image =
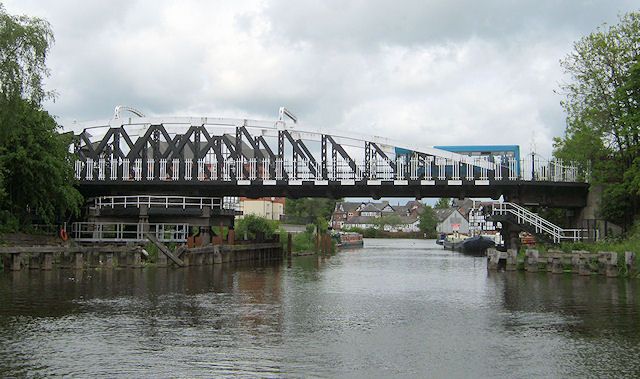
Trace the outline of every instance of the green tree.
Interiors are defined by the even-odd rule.
[[[68,148],[72,136],[58,134],[59,127],[53,118],[41,106],[42,101],[53,94],[43,89],[43,80],[48,74],[45,63],[48,52],[53,41],[53,34],[49,25],[45,20],[23,16],[12,16],[7,13],[0,3],[0,177],[0,224],[7,225],[19,224],[24,226],[33,220],[49,223],[70,211],[77,212],[83,198],[73,186],[72,160]]]
[[[437,236],[436,233],[437,219],[434,211],[431,206],[426,205],[423,210],[419,217],[419,227],[420,231],[426,234],[428,238],[434,238]]]
[[[637,192],[635,169],[640,163],[637,158],[640,154],[640,115],[638,110],[640,87],[640,12],[631,12],[621,17],[619,23],[608,27],[604,26],[575,43],[573,52],[560,63],[571,79],[561,87],[567,98],[561,103],[567,114],[567,125],[564,137],[554,140],[554,155],[562,159],[579,161],[583,166],[592,166],[592,182],[604,186],[601,204],[601,217],[628,227],[640,209],[640,197]]]
[[[269,220],[252,214],[248,214],[236,222],[235,229],[236,233],[240,238],[246,234],[249,239],[255,239],[257,234],[258,233],[262,233],[268,238],[274,235],[278,227],[278,222]]]
[[[438,209],[445,209],[450,208],[451,204],[451,199],[449,198],[439,198],[439,199],[435,205],[435,208]]]
[[[385,215],[374,219],[373,221],[376,228],[381,229],[379,230],[384,230],[384,226],[388,225],[393,227],[402,224],[402,220],[399,216],[394,214],[389,214],[391,215]]]
[[[285,208],[285,213],[288,222],[301,224],[314,223],[318,224],[318,219],[329,220],[334,209],[337,200],[324,198],[301,198],[299,199],[286,199]]]

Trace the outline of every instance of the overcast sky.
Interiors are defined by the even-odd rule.
[[[549,156],[553,137],[563,133],[565,123],[559,95],[554,92],[564,77],[558,61],[571,51],[573,42],[605,23],[615,23],[619,14],[640,8],[636,1],[616,0],[567,1],[549,0],[515,1],[511,0],[325,1],[178,1],[4,1],[8,13],[45,17],[51,24],[57,39],[47,63],[52,72],[47,86],[60,94],[55,102],[45,105],[62,123],[109,118],[116,104],[131,105],[150,115],[219,116],[267,119],[276,118],[278,107],[285,104],[306,125],[378,135],[428,146],[443,144],[518,144],[527,153],[534,138],[538,152]]]

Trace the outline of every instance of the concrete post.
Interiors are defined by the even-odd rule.
[[[488,270],[497,270],[498,268],[499,257],[499,253],[496,249],[492,248],[488,248],[490,249],[487,249],[487,256],[488,264],[487,266]]]
[[[41,269],[47,271],[52,270],[53,260],[53,253],[43,253],[42,256]]]
[[[551,272],[554,274],[562,274],[563,272],[562,259],[561,255],[555,254],[551,257]]]
[[[84,256],[82,252],[75,252],[73,256],[73,261],[72,268],[78,270],[79,270],[83,269],[84,265]]]
[[[637,272],[636,265],[635,254],[636,253],[627,251],[626,253],[625,251],[625,262],[627,270],[628,276],[635,276]]]
[[[142,255],[141,251],[137,250],[137,249],[130,253],[128,266],[132,268],[141,268],[142,266],[141,255]]]
[[[547,261],[546,271],[549,272],[553,272],[553,267],[554,257],[561,255],[563,251],[555,249],[551,249],[547,251],[547,256],[546,263]],[[561,259],[560,261],[560,270],[562,266],[561,263]]]
[[[578,266],[578,275],[584,276],[588,276],[591,275],[591,269],[589,265],[588,255],[582,254],[580,254],[578,260],[579,261]]]
[[[213,253],[213,263],[216,264],[221,264],[223,261],[219,246],[216,246]]]
[[[617,277],[619,272],[618,271],[618,257],[617,253],[613,252],[607,252],[608,256],[607,257],[605,273],[607,277]]]
[[[598,274],[602,275],[606,275],[606,270],[608,258],[609,253],[605,252],[598,252],[597,260],[598,266]]]
[[[15,254],[11,254],[11,258],[10,269],[12,271],[17,271],[21,270],[22,264],[22,255],[21,253],[17,253]]]
[[[539,264],[539,251],[535,249],[527,249],[526,251],[525,266],[525,270],[529,272],[538,272]]]
[[[100,254],[97,252],[88,252],[87,254],[87,258],[89,267],[95,268],[100,266]]]
[[[517,256],[518,250],[514,249],[508,249],[507,251],[506,264],[506,271],[515,271],[517,268]]]

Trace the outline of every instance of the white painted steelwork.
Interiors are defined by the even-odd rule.
[[[147,241],[146,234],[149,233],[155,236],[155,238],[162,242],[171,242],[182,243],[186,242],[189,232],[189,224],[152,223],[148,224],[138,223],[113,223],[101,222],[97,223],[87,222],[78,222],[72,224],[72,231],[71,235],[74,240],[80,242],[143,242]]]
[[[534,228],[537,233],[544,233],[550,236],[555,244],[565,241],[580,241],[588,236],[588,229],[564,229],[556,225],[523,207],[511,202],[497,202],[492,205],[492,214],[497,215],[510,215],[514,216],[518,224],[526,224]]]

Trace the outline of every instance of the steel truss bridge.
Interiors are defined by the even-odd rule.
[[[272,121],[202,117],[166,118],[146,117],[134,109],[117,107],[113,119],[85,124],[85,129],[74,138],[75,174],[81,192],[87,196],[156,194],[190,196],[208,196],[363,197],[484,197],[496,199],[502,195],[506,200],[520,203],[564,207],[581,207],[585,205],[588,188],[584,175],[575,166],[531,157],[518,163],[514,158],[481,156],[471,157],[429,147],[397,142],[382,137],[369,137],[347,132],[327,132],[305,128],[297,124],[295,117],[281,107],[280,118]],[[135,117],[122,118],[122,110],[132,111]]]

